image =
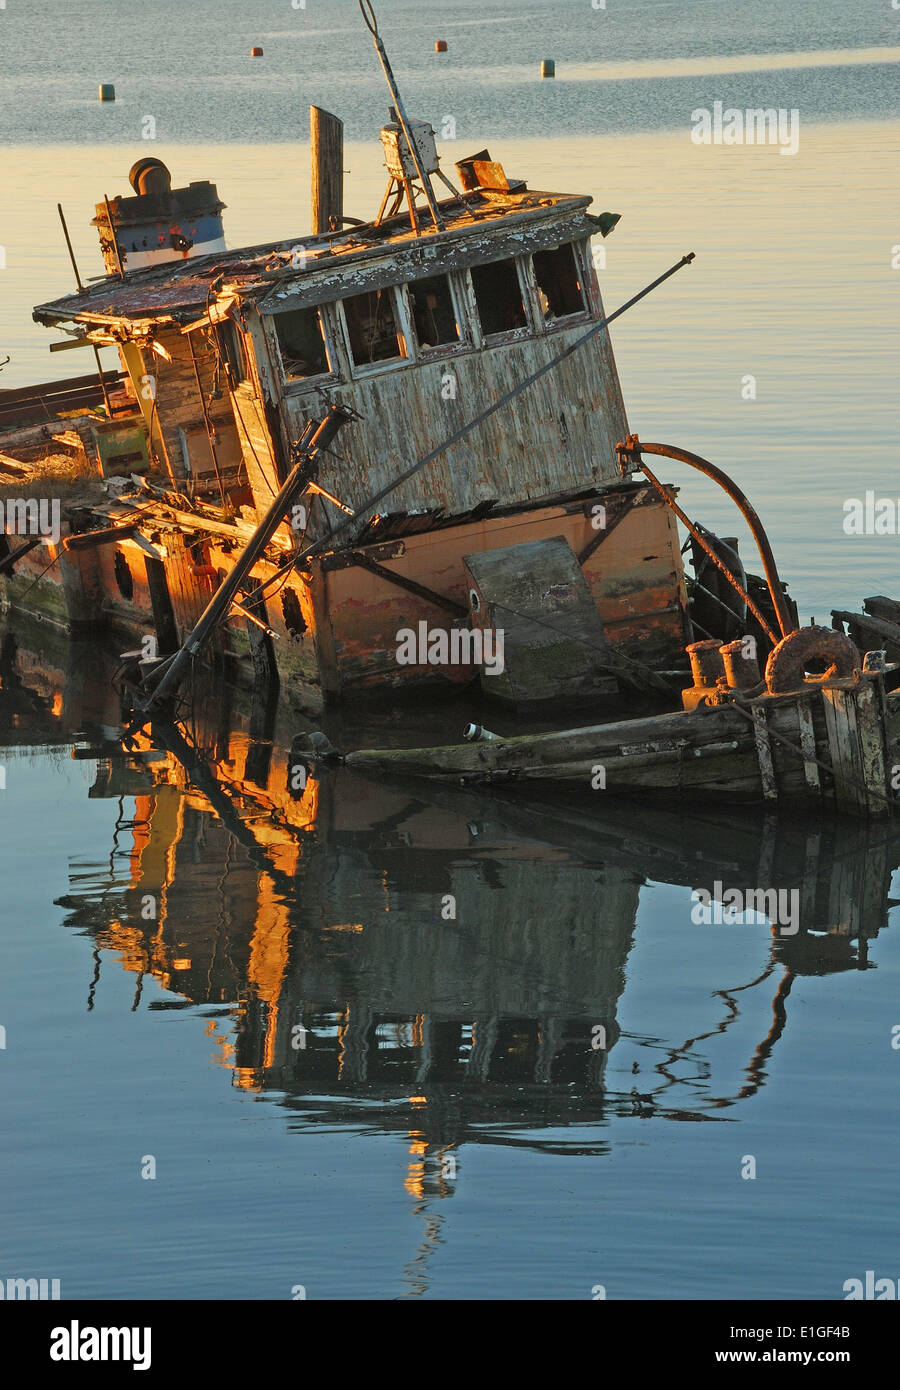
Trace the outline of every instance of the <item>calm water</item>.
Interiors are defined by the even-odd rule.
[[[245,710],[198,707],[196,740],[215,757],[215,782],[196,791],[173,755],[90,756],[119,715],[102,657],[12,622],[0,661],[2,918],[0,1183],[8,1196],[0,1226],[0,1275],[61,1277],[65,1296],[287,1298],[302,1284],[310,1297],[590,1298],[597,1283],[612,1297],[840,1298],[843,1281],[871,1269],[895,1277],[898,937],[891,904],[900,838],[881,829],[555,807],[325,776],[296,798],[285,787],[290,724],[265,745],[250,741]],[[798,4],[643,3],[596,12],[584,1],[435,6],[379,0],[383,32],[411,110],[438,123],[453,114],[458,140],[441,142],[445,165],[483,145],[534,187],[571,188],[624,215],[607,245],[604,296],[612,308],[690,249],[698,260],[613,328],[632,429],[711,457],[736,475],[760,510],[804,617],[896,589],[895,537],[844,537],[841,502],[868,489],[897,496],[898,191],[897,17],[888,5]],[[51,358],[30,307],[71,286],[54,204],[63,201],[84,275],[101,270],[90,219],[97,198],[126,191],[128,166],[148,151],[169,161],[178,183],[209,177],[219,183],[230,246],[300,233],[308,226],[306,105],[321,102],[347,120],[348,212],[371,216],[384,188],[376,135],[388,98],[350,0],[207,3],[11,0],[0,18],[3,63],[0,315],[4,387],[88,369],[78,353]],[[690,110],[716,101],[800,108],[801,150],[696,147],[689,141]],[[695,924],[690,891],[716,883],[799,893],[800,931],[778,939],[765,922]],[[328,726],[343,744],[456,738],[463,714],[450,710]],[[735,526],[726,504],[673,465],[686,509],[721,531]],[[115,107],[96,102],[98,81],[117,83]],[[539,59],[556,56],[559,78],[541,83]],[[158,121],[154,144],[139,138],[146,114]],[[740,398],[745,375],[757,377],[757,400]],[[756,1158],[756,1180],[740,1178],[746,1155]]]
[[[896,1022],[900,934],[889,896],[900,860],[898,831],[620,808],[553,808],[453,791],[370,783],[339,771],[287,792],[287,728],[266,745],[249,740],[241,711],[199,714],[193,737],[217,762],[211,787],[160,748],[136,758],[86,756],[118,715],[96,656],[67,671],[70,653],[37,656],[20,624],[18,651],[6,642],[1,700],[6,867],[0,1012],[5,1028],[0,1178],[8,1194],[0,1241],[0,1273],[61,1277],[64,1296],[287,1299],[299,1283],[311,1298],[589,1298],[600,1283],[610,1298],[840,1298],[844,1279],[897,1265],[893,1162],[899,1075],[890,1033]],[[764,920],[703,925],[692,921],[692,891],[725,884],[797,892],[797,932],[777,938]],[[356,741],[385,730],[354,728]],[[740,1177],[752,1156],[757,1178]]]

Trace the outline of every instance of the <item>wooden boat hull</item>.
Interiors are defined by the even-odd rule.
[[[797,694],[762,697],[644,718],[548,733],[434,748],[367,750],[347,754],[346,765],[368,774],[424,778],[456,784],[523,782],[603,797],[652,794],[673,797],[721,798],[733,802],[785,802],[873,817],[889,816],[894,802],[889,787],[892,760],[891,736],[895,715],[878,677],[812,683]]]

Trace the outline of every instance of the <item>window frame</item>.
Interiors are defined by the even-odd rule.
[[[530,264],[530,254],[502,257],[494,261],[483,262],[473,267],[467,267],[465,273],[478,323],[481,344],[487,348],[524,341],[534,336],[536,331],[536,290],[528,276],[534,274]],[[515,267],[527,323],[517,328],[491,333],[485,332],[472,273],[473,269],[482,269],[494,265],[507,264],[511,262]]]
[[[458,355],[472,347],[472,338],[469,307],[467,299],[455,273],[450,271],[438,271],[406,282],[401,287],[406,304],[415,350],[415,360],[428,362]],[[415,321],[415,314],[410,295],[411,289],[425,280],[443,277],[449,285],[453,309],[460,335],[456,341],[425,348],[419,341]]]
[[[327,360],[329,365],[326,371],[303,376],[292,376],[287,372],[276,325],[278,314],[273,313],[264,317],[263,322],[266,337],[278,367],[283,394],[296,394],[328,384],[340,381],[340,355],[336,348],[327,310],[330,306],[323,304],[298,305],[297,309],[311,309],[317,311]]]
[[[533,261],[534,253],[529,256],[531,277],[534,288],[534,301],[535,313],[542,332],[551,333],[580,322],[588,321],[594,317],[584,251],[585,243],[581,239],[574,241],[562,241],[555,247],[550,246],[540,249],[546,251],[558,250],[567,245],[572,248],[582,301],[582,308],[574,313],[546,320],[540,308],[540,287]]]
[[[349,328],[342,298],[335,302],[337,320],[341,330],[343,342],[352,378],[357,379],[408,367],[416,361],[414,331],[411,320],[411,307],[402,291],[406,288],[404,284],[392,284],[381,288],[382,293],[390,293],[395,320],[406,350],[404,355],[362,364],[356,362],[353,352]],[[364,294],[378,293],[376,289],[368,290],[364,289],[345,298],[357,298]]]

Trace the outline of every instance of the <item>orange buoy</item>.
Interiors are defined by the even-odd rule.
[[[263,48],[258,46],[251,47],[250,57],[260,57],[264,56],[264,52]]]
[[[448,45],[446,40],[439,40],[435,42],[435,52],[444,52],[448,51]]]

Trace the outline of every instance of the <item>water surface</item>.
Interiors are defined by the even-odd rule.
[[[128,760],[104,742],[119,726],[114,657],[9,619],[0,657],[1,1084],[0,1277],[61,1277],[64,1297],[291,1299],[302,1284],[310,1298],[589,1298],[600,1284],[611,1298],[840,1298],[847,1278],[895,1275],[898,949],[894,897],[900,842],[888,828],[761,819],[753,812],[551,805],[321,773],[298,795],[286,787],[291,718],[260,740],[238,697],[198,701],[192,734],[212,772],[188,774],[171,752],[145,747]],[[450,9],[379,0],[376,8],[411,111],[457,133],[439,141],[445,165],[484,146],[533,187],[591,192],[595,209],[621,212],[600,276],[611,309],[691,249],[698,259],[613,328],[631,429],[706,455],[733,473],[757,504],[804,618],[895,588],[897,536],[848,538],[841,529],[846,498],[897,489],[898,205],[897,18],[887,5],[645,2],[596,12],[580,0],[460,0]],[[217,181],[230,246],[301,235],[308,226],[307,104],[319,102],[347,120],[347,211],[371,217],[384,191],[378,135],[388,97],[352,0],[175,5],[175,0],[11,0],[0,16],[3,63],[0,314],[3,387],[89,370],[80,352],[52,356],[30,309],[72,286],[54,204],[63,202],[83,275],[100,274],[92,205],[126,190],[129,164],[150,152],[168,161],[177,182]],[[800,151],[692,144],[691,110],[715,102],[800,110]],[[327,730],[341,746],[457,739],[462,706],[330,717]],[[692,890],[716,885],[798,893],[799,931],[783,937],[765,919],[705,925],[692,919]],[[687,511],[750,547],[722,496],[672,464]],[[97,82],[116,82],[118,102],[98,104]],[[556,57],[558,79],[540,82],[541,58]]]
[[[589,1298],[600,1283],[610,1298],[840,1298],[845,1279],[892,1268],[897,1242],[893,1181],[898,1073],[892,1042],[900,961],[890,887],[900,861],[898,833],[884,827],[762,819],[753,814],[545,804],[420,785],[378,783],[322,769],[299,794],[287,791],[289,726],[264,743],[249,737],[246,712],[198,713],[191,734],[215,773],[210,783],[157,746],[127,759],[100,745],[117,718],[116,701],[96,689],[66,681],[67,653],[41,661],[21,624],[17,652],[6,642],[1,699],[5,875],[0,1013],[5,1029],[0,1176],[5,1193],[0,1273],[62,1278],[63,1297],[290,1299],[301,1284],[310,1298]],[[784,936],[763,918],[706,925],[693,920],[693,890],[719,885],[797,893],[796,931]],[[358,718],[328,727],[345,746],[379,737]]]

